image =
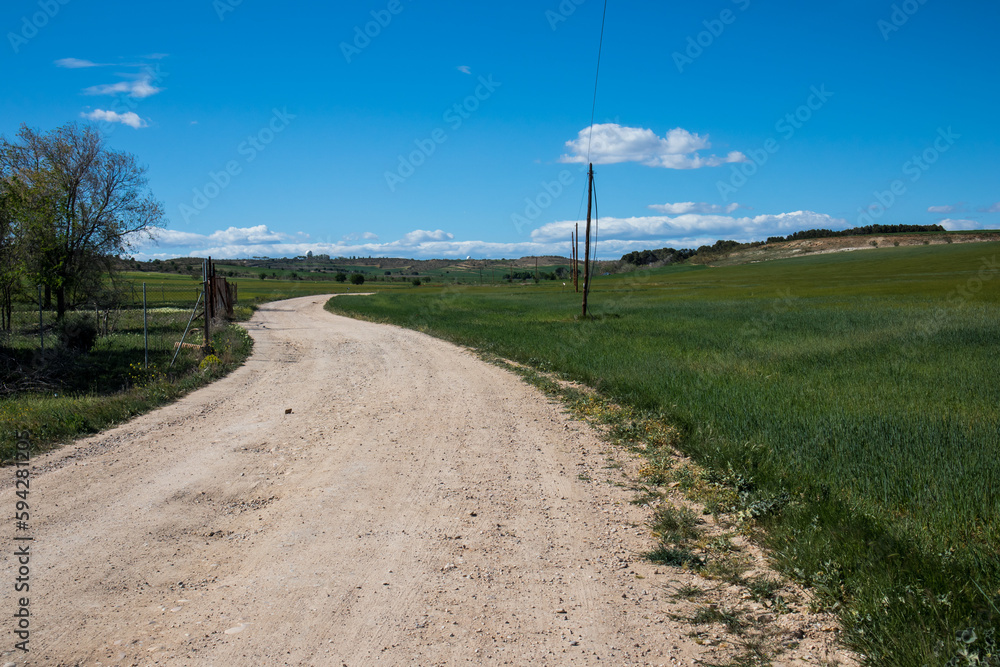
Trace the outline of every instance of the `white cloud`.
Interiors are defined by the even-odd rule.
[[[403,236],[399,243],[408,246],[415,246],[437,241],[449,241],[453,239],[454,235],[439,229],[434,231],[416,230]]]
[[[998,202],[989,207],[985,208],[983,212],[992,213],[1000,213],[1000,202]]]
[[[155,87],[152,83],[152,75],[147,72],[130,81],[122,81],[117,83],[92,86],[83,90],[84,94],[91,95],[114,95],[125,94],[130,97],[140,99],[152,96],[162,91],[162,88]]]
[[[679,203],[658,205],[650,205],[648,208],[652,210],[671,215],[678,215],[690,213],[707,214],[731,213],[742,207],[740,204],[734,202],[725,206],[709,204],[702,202],[698,203],[692,202],[683,202]]]
[[[147,126],[146,122],[141,119],[135,112],[127,112],[120,114],[114,111],[109,111],[97,109],[89,113],[81,113],[81,116],[90,120],[114,123],[120,123],[138,129]]]
[[[533,242],[497,243],[478,241],[456,241],[453,234],[440,230],[415,230],[404,235],[397,241],[378,243],[378,236],[370,232],[349,235],[339,242],[315,240],[304,234],[287,234],[270,230],[265,224],[248,228],[230,228],[205,234],[201,233],[166,229],[155,229],[150,238],[138,237],[133,241],[137,247],[136,257],[142,259],[187,256],[210,256],[222,258],[243,258],[255,256],[288,257],[303,255],[309,252],[334,256],[382,256],[424,258],[445,257],[517,257],[534,254],[568,253],[569,249],[555,244],[541,244]]]
[[[711,156],[703,157],[697,152],[711,147],[708,137],[692,133],[682,128],[671,129],[663,139],[649,129],[626,127],[616,124],[596,124],[591,128],[586,128],[580,131],[577,139],[566,142],[569,153],[559,158],[562,163],[586,163],[588,158],[587,152],[590,145],[590,161],[596,164],[613,164],[627,162],[637,162],[646,166],[674,169],[694,169],[721,165],[732,162],[744,162],[747,158],[742,153],[735,151],[724,157]]]
[[[317,240],[304,233],[289,234],[270,230],[265,224],[247,228],[230,228],[205,234],[165,229],[156,230],[152,240],[138,240],[137,258],[192,256],[211,256],[221,258],[244,258],[256,256],[289,257],[304,255],[308,252],[333,256],[360,256],[417,258],[516,257],[536,255],[570,255],[569,232],[580,221],[563,221],[545,225],[532,233],[529,240],[510,243],[500,243],[475,240],[456,240],[454,234],[439,230],[415,230],[392,242],[379,242],[377,236],[371,233],[348,235],[339,241]],[[843,229],[849,226],[848,221],[809,211],[799,211],[788,213],[742,217],[692,214],[625,218],[601,218],[594,247],[600,259],[617,259],[629,251],[664,247],[696,248],[725,238],[739,241],[764,240],[769,236],[816,228]]]
[[[944,219],[939,224],[949,231],[977,230],[983,228],[982,223],[973,220],[961,219]]]
[[[606,241],[615,240],[623,241],[642,240],[652,242],[658,240],[671,240],[712,237],[713,241],[723,238],[745,242],[753,240],[763,240],[770,236],[802,230],[822,228],[832,229],[848,227],[847,221],[811,211],[796,212],[750,217],[736,217],[721,215],[684,214],[675,217],[655,216],[624,218],[601,218],[600,223],[600,238]],[[578,221],[563,221],[547,224],[532,232],[532,240],[538,242],[550,242],[567,238]]]
[[[255,245],[269,245],[300,240],[294,236],[270,230],[265,224],[244,228],[230,227],[224,230],[218,230],[206,235],[193,232],[187,232],[163,228],[155,230],[153,234],[153,239],[158,246],[177,247],[207,245],[211,244],[248,246]]]
[[[946,215],[963,212],[967,210],[965,206],[966,202],[959,202],[955,205],[932,206],[927,209],[929,213],[942,214]]]
[[[464,66],[459,66],[458,65],[457,70],[466,74],[471,74],[471,67],[462,65]]]
[[[57,59],[54,64],[58,67],[74,69],[83,68],[99,67],[104,66],[88,60],[74,58],[69,58]]]
[[[263,244],[287,241],[294,239],[294,236],[272,231],[266,225],[258,225],[253,227],[245,228],[230,227],[225,230],[213,232],[208,238],[212,242],[228,244],[242,243]]]

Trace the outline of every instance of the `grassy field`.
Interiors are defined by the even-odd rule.
[[[92,327],[100,321],[101,333],[87,352],[74,351],[62,343],[53,311],[43,313],[47,329],[44,353],[40,348],[37,330],[37,309],[26,313],[28,323],[34,321],[35,328],[2,338],[5,394],[0,403],[0,463],[10,459],[19,432],[30,431],[32,446],[39,451],[81,435],[97,432],[167,403],[240,365],[252,350],[252,342],[244,329],[231,325],[212,333],[215,356],[203,364],[201,351],[185,348],[175,353],[175,344],[181,340],[200,291],[200,284],[186,277],[143,273],[134,285],[125,282],[125,302],[109,310],[94,311],[86,308],[67,314],[66,324],[69,328]],[[197,345],[204,343],[203,323],[197,319],[185,341]],[[146,282],[148,341],[148,367],[142,303],[142,282]],[[237,314],[245,318],[252,314],[252,308],[243,306]]]
[[[593,319],[579,320],[579,298],[558,284],[499,288],[455,287],[381,293],[368,299],[330,302],[334,312],[405,325],[582,382],[610,398],[681,430],[680,448],[714,473],[714,481],[733,490],[733,514],[752,518],[777,565],[789,575],[812,586],[821,605],[839,611],[850,643],[875,665],[944,665],[962,646],[986,655],[1000,624],[1000,488],[1000,388],[996,338],[1000,327],[1000,243],[866,250],[723,268],[683,267],[597,278],[591,299]],[[975,628],[975,644],[956,643],[956,633]]]
[[[295,280],[253,279],[241,278],[231,280],[238,285],[240,305],[246,305],[303,296],[346,292],[350,288],[358,292],[358,287],[335,281],[332,277],[328,280]],[[201,278],[169,273],[134,272],[125,272],[121,275],[125,282],[135,286],[136,292],[141,300],[141,286],[144,282],[147,287],[147,298],[151,304],[158,305],[158,295],[162,294],[166,295],[166,300],[170,301],[169,295],[190,293],[189,306],[193,306],[197,293],[201,291]],[[383,288],[389,286],[385,284],[378,284]]]

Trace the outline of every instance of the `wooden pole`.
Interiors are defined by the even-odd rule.
[[[589,291],[590,287],[590,248],[593,188],[593,167],[590,163],[588,178],[588,198],[585,241],[584,278],[584,286],[582,308],[582,314],[585,319],[587,316]]]
[[[575,232],[573,244],[573,272],[574,288],[576,293],[579,293],[579,224],[576,223],[575,228]]]
[[[573,270],[573,261],[576,257],[573,253],[573,243],[576,239],[573,238],[573,232],[569,232],[569,237],[569,281],[572,282],[575,277],[576,279],[576,274]]]

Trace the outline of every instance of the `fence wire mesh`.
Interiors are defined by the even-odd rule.
[[[119,372],[123,388],[154,371],[165,371],[169,366],[202,292],[202,283],[196,283],[188,287],[127,283],[102,294],[91,302],[80,304],[68,310],[60,321],[53,302],[46,303],[43,290],[13,299],[0,318],[0,395],[63,386],[59,373],[72,357],[73,368],[78,368],[84,353],[96,376]],[[199,310],[184,340],[185,346],[177,356],[176,368],[181,369],[198,360],[194,348],[204,344],[203,323]]]

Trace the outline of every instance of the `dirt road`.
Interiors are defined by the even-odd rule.
[[[4,631],[1,660],[23,665],[440,665],[463,664],[629,665],[688,664],[705,653],[669,615],[673,608],[667,589],[681,574],[658,571],[634,555],[651,544],[628,490],[608,483],[604,448],[587,426],[568,420],[558,407],[513,376],[461,349],[415,332],[332,316],[323,310],[324,296],[268,304],[248,324],[256,343],[254,357],[232,375],[152,414],[33,461],[30,651],[13,651],[14,637]],[[8,620],[15,609],[13,548],[4,548],[1,611]],[[4,488],[5,501],[13,505],[13,488]]]

